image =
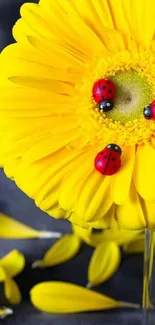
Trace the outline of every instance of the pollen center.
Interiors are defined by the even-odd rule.
[[[143,108],[151,102],[152,98],[152,90],[148,81],[146,77],[141,75],[137,72],[131,69],[128,71],[118,72],[115,76],[111,78],[116,86],[116,95],[114,101],[114,105],[113,109],[105,114],[110,118],[117,121],[125,122],[133,120],[142,117]]]

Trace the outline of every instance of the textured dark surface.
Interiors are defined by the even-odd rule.
[[[14,316],[4,320],[3,324],[10,325],[100,325],[104,324],[111,325],[142,325],[142,311],[112,311],[97,313],[89,313],[73,315],[50,315],[39,312],[32,307],[29,302],[29,291],[34,284],[42,281],[51,280],[57,280],[73,282],[81,285],[85,285],[87,281],[87,269],[89,260],[93,250],[84,244],[80,252],[77,257],[66,263],[55,267],[43,270],[32,270],[30,266],[33,261],[42,257],[45,252],[52,244],[52,240],[0,240],[0,257],[15,247],[25,254],[27,262],[25,270],[16,279],[20,287],[23,294],[23,301],[21,305],[15,308],[15,312]],[[70,224],[64,220],[58,221],[51,218],[37,208],[32,200],[20,191],[13,182],[5,177],[3,171],[0,169],[0,210],[6,213],[14,218],[34,227],[38,229],[58,230],[63,233],[70,232]],[[143,259],[141,255],[123,257],[119,271],[105,284],[97,288],[97,290],[117,299],[139,303],[141,300],[142,276],[142,261]],[[0,0],[0,50],[13,41],[11,34],[11,28],[19,16],[19,9],[24,0]]]
[[[101,313],[97,312],[98,313],[91,313],[87,314],[85,313],[81,314],[67,315],[54,315],[43,313],[38,313],[34,308],[27,304],[23,303],[22,305],[17,308],[15,314],[12,318],[13,323],[9,318],[5,320],[5,325],[62,325],[142,325],[142,311],[134,312],[130,312],[126,311],[126,312],[117,311]],[[148,325],[154,325],[153,322]],[[25,315],[29,315],[26,318]]]

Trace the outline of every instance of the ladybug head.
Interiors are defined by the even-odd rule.
[[[112,101],[108,100],[103,100],[99,103],[99,107],[100,111],[106,112],[107,111],[112,110],[113,106],[113,105]]]
[[[152,118],[152,114],[151,105],[148,105],[144,107],[144,109],[143,113],[145,118],[147,119],[151,119]]]
[[[120,147],[116,144],[108,144],[106,147],[107,149],[114,150],[114,151],[119,153],[120,156],[122,153],[122,151]]]

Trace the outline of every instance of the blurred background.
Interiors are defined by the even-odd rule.
[[[21,251],[26,256],[26,267],[22,273],[16,278],[23,296],[23,302],[18,306],[14,308],[15,314],[2,322],[5,324],[16,325],[33,325],[37,324],[44,325],[95,325],[99,325],[103,324],[112,325],[127,325],[131,324],[136,325],[141,324],[140,315],[140,311],[112,311],[97,313],[89,313],[74,315],[58,316],[60,315],[50,315],[38,312],[31,305],[29,301],[29,292],[33,285],[39,282],[50,280],[58,280],[70,282],[85,286],[87,282],[87,274],[88,264],[92,254],[93,248],[83,243],[80,251],[75,258],[63,264],[51,268],[31,270],[31,264],[34,260],[41,259],[46,251],[54,241],[50,239],[16,240],[4,240],[0,239],[0,257],[4,255],[15,248]],[[20,221],[39,230],[47,230],[58,231],[63,234],[71,232],[71,227],[68,221],[62,220],[55,220],[44,213],[35,206],[34,202],[18,189],[14,183],[5,176],[3,170],[0,168],[0,211],[8,215],[16,220]],[[126,255],[122,255],[121,265],[119,269],[112,278],[102,285],[94,289],[116,299],[138,303],[141,303],[142,281],[143,258],[142,254]],[[13,26],[15,22],[19,17],[20,6],[25,2],[31,2],[22,0],[0,0],[0,51],[9,44],[14,42],[11,32]],[[6,304],[5,299],[1,293],[0,299],[1,305]],[[3,291],[1,287],[0,293]]]

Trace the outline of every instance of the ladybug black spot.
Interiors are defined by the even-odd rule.
[[[115,159],[115,158],[111,158],[111,159],[114,163]]]
[[[112,90],[110,89],[107,91],[110,93],[112,93]]]
[[[117,166],[115,163],[113,166],[116,170]]]
[[[110,84],[110,81],[108,79],[107,84]]]
[[[106,86],[103,86],[102,89],[105,90],[106,88]]]
[[[104,158],[105,159],[108,157],[105,155]]]

